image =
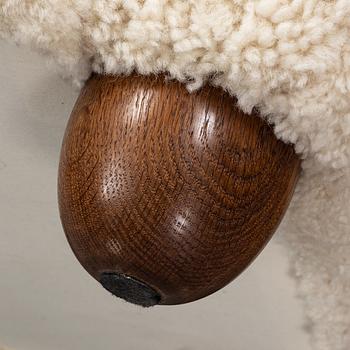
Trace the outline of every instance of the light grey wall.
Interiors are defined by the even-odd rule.
[[[304,330],[301,306],[294,295],[295,291],[294,282],[289,277],[285,250],[272,241],[250,268],[233,283],[217,293],[200,301],[182,306],[162,307],[144,310],[117,300],[102,289],[82,268],[72,254],[65,239],[59,220],[56,195],[56,176],[60,145],[68,117],[78,93],[46,67],[43,59],[27,50],[0,41],[0,343],[19,350],[222,350],[309,350],[308,337]]]

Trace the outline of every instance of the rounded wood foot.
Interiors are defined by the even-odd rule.
[[[69,242],[76,256],[87,271],[112,293],[128,301],[145,306],[185,303],[207,296],[226,285],[248,266],[269,240],[286,210],[300,171],[300,161],[291,147],[276,139],[271,128],[256,115],[246,116],[235,105],[235,100],[219,89],[208,86],[195,93],[189,94],[183,85],[177,82],[165,82],[163,77],[143,77],[139,76],[117,77],[95,75],[88,81],[77,102],[67,127],[62,149],[59,173],[59,203],[62,222]]]

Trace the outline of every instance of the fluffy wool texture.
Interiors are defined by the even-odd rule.
[[[286,242],[293,258],[293,271],[299,281],[299,294],[303,298],[312,330],[313,346],[318,350],[348,350],[350,346],[350,125],[350,0],[73,0],[0,0],[0,35],[22,43],[29,43],[46,54],[77,84],[82,84],[92,71],[119,74],[137,71],[143,74],[166,72],[170,76],[186,83],[191,91],[209,82],[223,88],[236,97],[241,108],[248,113],[255,107],[259,109],[262,116],[274,125],[276,135],[283,140],[294,144],[297,152],[303,159],[303,172],[290,208],[284,221],[282,240]]]

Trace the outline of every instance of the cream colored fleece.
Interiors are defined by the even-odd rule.
[[[143,74],[166,72],[172,77],[187,83],[189,89],[197,89],[208,81],[225,89],[237,97],[240,107],[248,113],[256,106],[263,116],[275,125],[276,135],[285,141],[293,143],[297,152],[303,157],[303,173],[292,204],[283,223],[284,233],[283,241],[287,243],[294,261],[294,272],[299,280],[299,293],[305,302],[307,315],[312,324],[313,345],[319,350],[350,350],[350,116],[350,0],[23,0],[0,0],[0,35],[22,43],[29,43],[46,54],[69,76],[78,84],[82,84],[92,71],[119,74],[136,70]]]

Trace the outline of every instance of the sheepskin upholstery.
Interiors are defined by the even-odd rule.
[[[170,77],[185,82],[191,91],[209,82],[223,88],[236,97],[241,108],[248,113],[256,106],[263,117],[274,125],[276,135],[286,142],[293,143],[296,151],[303,159],[303,172],[291,206],[283,223],[283,234],[281,238],[291,253],[294,274],[298,279],[299,293],[305,304],[306,314],[312,328],[313,347],[318,350],[345,350],[350,348],[350,146],[350,0],[343,0],[0,0],[0,36],[31,45],[45,54],[69,77],[78,85],[82,85],[92,71],[119,74],[137,71],[143,74],[166,72]]]

